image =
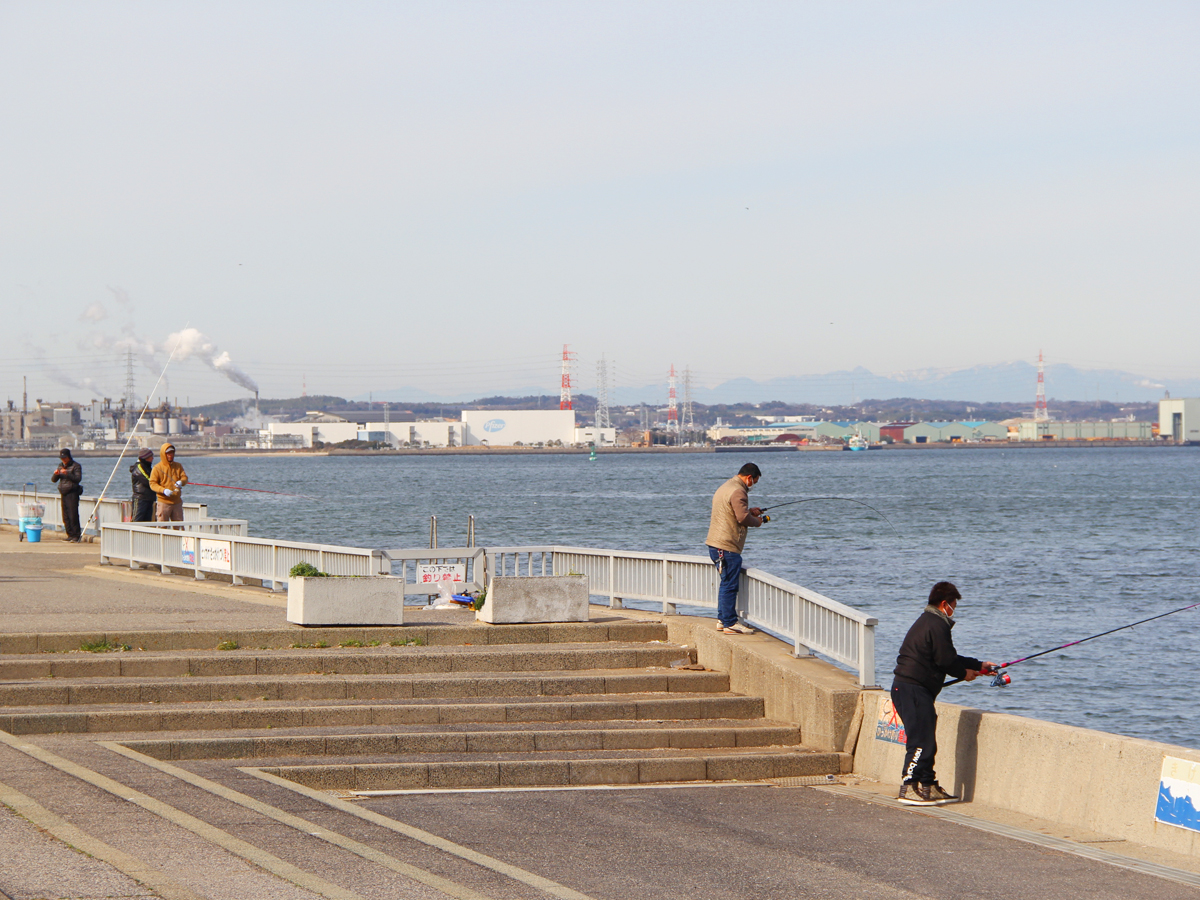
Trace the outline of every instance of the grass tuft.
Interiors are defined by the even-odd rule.
[[[390,641],[389,645],[394,647],[411,646],[424,646],[426,642],[425,642],[424,638],[418,636],[411,639],[398,639]]]
[[[128,651],[132,649],[130,645],[109,642],[107,639],[103,639],[93,642],[83,642],[80,646],[80,650],[85,652],[98,653]]]

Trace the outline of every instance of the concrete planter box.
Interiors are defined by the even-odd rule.
[[[565,622],[586,622],[589,618],[589,588],[586,576],[539,576],[531,577],[497,576],[490,580],[485,604],[477,613],[477,620],[491,624],[527,624]]]
[[[288,581],[287,621],[294,624],[312,626],[403,625],[404,583],[402,579],[388,576],[332,576],[328,577],[296,577]]]

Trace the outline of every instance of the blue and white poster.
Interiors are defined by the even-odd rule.
[[[1200,832],[1200,762],[1164,756],[1155,816],[1156,821]]]

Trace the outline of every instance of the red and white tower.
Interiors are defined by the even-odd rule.
[[[668,430],[677,432],[679,428],[679,424],[677,402],[676,377],[673,363],[670,368],[667,416],[667,426]]]
[[[566,410],[573,409],[571,371],[577,354],[569,351],[569,345],[564,344],[562,355],[561,385],[560,398],[560,409]]]
[[[1038,371],[1037,380],[1037,390],[1034,414],[1034,420],[1040,422],[1049,421],[1049,417],[1046,400],[1044,377],[1044,366],[1043,353],[1039,351]]]

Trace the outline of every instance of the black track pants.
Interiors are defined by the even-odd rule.
[[[903,723],[906,735],[906,750],[902,779],[904,783],[930,784],[936,781],[934,762],[936,751],[936,730],[937,718],[933,695],[925,688],[918,685],[895,682],[891,689],[892,702]]]

